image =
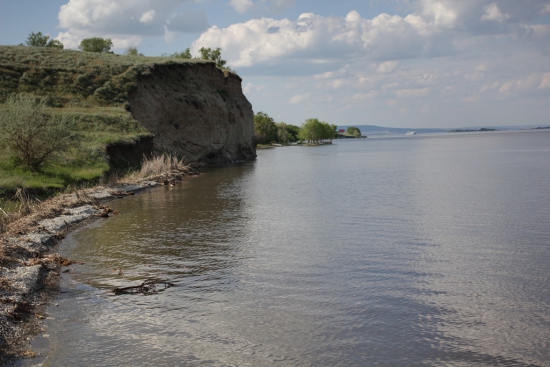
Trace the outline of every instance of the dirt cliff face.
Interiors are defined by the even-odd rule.
[[[146,75],[140,75],[137,80],[137,86],[128,96],[129,109],[133,116],[137,120],[149,131],[155,135],[154,139],[155,149],[174,152],[185,157],[190,162],[204,162],[210,164],[222,163],[250,159],[256,157],[252,106],[242,92],[241,79],[235,74],[226,75],[212,63],[172,64],[154,65]]]

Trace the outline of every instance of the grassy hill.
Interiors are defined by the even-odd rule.
[[[75,129],[81,137],[82,144],[79,148],[65,153],[57,159],[36,170],[30,170],[17,166],[14,162],[12,153],[4,146],[0,146],[0,196],[6,197],[12,193],[15,187],[22,187],[38,194],[47,194],[81,182],[96,182],[111,169],[126,169],[124,162],[115,162],[107,154],[108,148],[117,145],[131,145],[150,139],[152,135],[141,126],[129,113],[128,96],[136,87],[138,78],[149,75],[151,69],[158,65],[180,63],[203,63],[208,61],[177,59],[158,57],[127,56],[105,53],[91,53],[69,50],[61,50],[42,47],[8,46],[0,46],[0,114],[5,113],[7,97],[14,94],[34,95],[43,98],[46,104],[45,114],[52,117],[61,115],[70,120]]]

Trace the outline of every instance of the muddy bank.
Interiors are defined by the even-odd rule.
[[[104,220],[109,217],[119,215],[106,205],[109,201],[130,196],[145,189],[162,185],[175,185],[188,177],[199,175],[197,171],[189,168],[136,182],[97,187],[59,196],[40,204],[36,211],[10,224],[8,232],[0,235],[0,365],[10,366],[20,357],[34,357],[34,352],[28,349],[29,342],[33,336],[41,331],[40,320],[44,318],[44,309],[50,299],[55,296],[60,274],[65,266],[72,264],[72,260],[61,258],[56,252],[56,247],[68,232],[89,221],[99,219]]]

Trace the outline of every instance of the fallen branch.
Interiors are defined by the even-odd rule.
[[[153,279],[149,279],[140,284],[141,285],[122,287],[118,287],[113,290],[114,295],[129,294],[134,294],[138,293],[147,294],[152,294],[157,292],[160,290],[156,287],[163,286],[162,290],[175,286],[175,284],[163,281],[158,281]]]

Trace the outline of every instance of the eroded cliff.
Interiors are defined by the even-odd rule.
[[[127,154],[139,155],[138,160],[143,157],[142,148],[151,149],[150,138],[152,134],[154,150],[175,153],[189,162],[223,163],[254,158],[256,154],[253,127],[253,114],[251,105],[242,93],[240,76],[230,73],[226,75],[212,62],[194,59],[188,60],[159,57],[137,57],[51,49],[43,47],[0,46],[0,103],[13,93],[30,93],[46,97],[52,114],[65,114],[87,133],[86,137],[105,145],[105,150],[110,155],[112,167],[117,168],[134,165],[136,160]]]
[[[133,117],[155,136],[154,143],[156,149],[175,152],[183,156],[190,162],[203,162],[211,164],[250,159],[256,156],[255,149],[252,106],[242,92],[240,76],[230,73],[226,75],[212,63],[190,64],[168,64],[152,66],[148,75],[140,75],[137,80],[137,87],[128,95],[129,109]]]

